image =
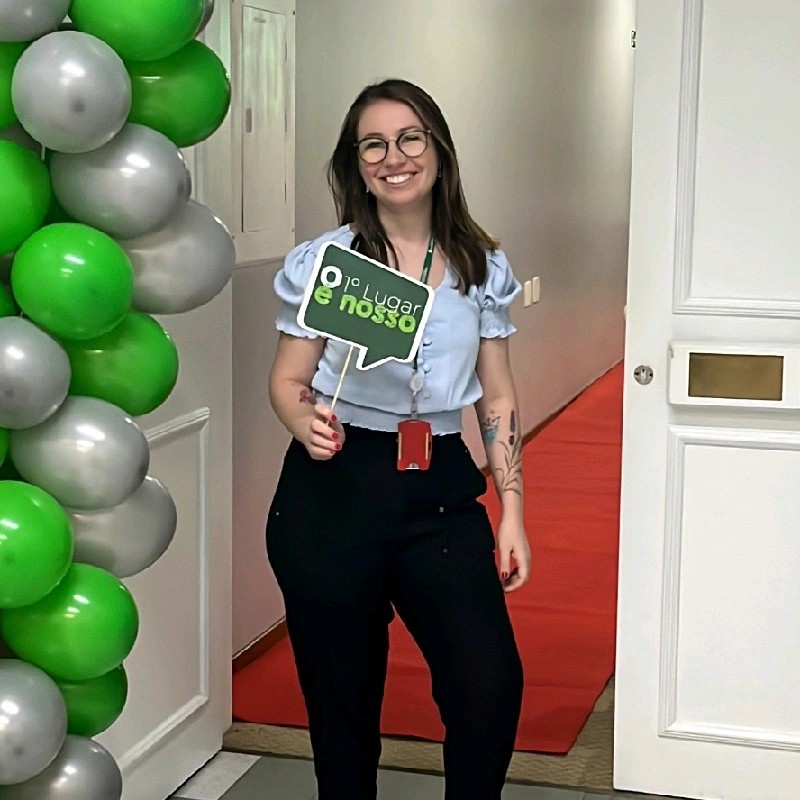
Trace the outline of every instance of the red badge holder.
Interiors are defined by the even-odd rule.
[[[432,426],[428,421],[417,419],[417,396],[423,386],[424,380],[418,369],[418,358],[415,352],[413,363],[413,371],[410,383],[410,387],[412,395],[411,412],[411,419],[405,420],[398,424],[398,446],[397,469],[401,471],[416,470],[425,471],[430,468],[433,442]],[[435,243],[433,237],[431,237],[423,267],[421,279],[422,283],[427,283],[432,263]]]
[[[402,471],[411,470],[429,470],[431,460],[433,439],[431,426],[429,422],[417,419],[404,420],[398,424],[398,449],[397,468]]]

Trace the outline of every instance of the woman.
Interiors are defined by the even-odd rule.
[[[462,190],[454,144],[440,109],[424,91],[406,81],[392,80],[365,88],[348,112],[329,169],[329,180],[342,227],[291,251],[274,284],[283,304],[277,324],[281,334],[270,378],[270,397],[277,414],[292,436],[267,524],[268,555],[286,602],[286,620],[308,713],[320,800],[374,800],[380,745],[379,726],[387,660],[389,622],[396,610],[417,642],[431,670],[434,695],[445,727],[444,758],[447,799],[499,800],[514,744],[522,694],[522,669],[502,593],[519,589],[528,580],[530,557],[522,516],[521,442],[506,338],[514,331],[507,310],[521,289],[497,243],[470,218]],[[314,335],[297,325],[297,312],[320,246],[334,240],[430,285],[436,294],[415,365],[388,362],[368,371],[347,370],[335,408],[331,409],[349,347]],[[500,576],[495,563],[495,539],[480,498],[487,486],[461,437],[462,408],[476,405],[489,462],[503,506],[497,538]],[[430,468],[406,469],[398,434],[416,406],[421,423],[433,434]]]

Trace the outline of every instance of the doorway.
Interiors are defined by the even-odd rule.
[[[296,241],[308,240],[335,226],[324,170],[345,111],[363,85],[388,76],[406,77],[425,87],[440,103],[454,134],[471,210],[486,228],[499,237],[520,281],[539,280],[540,301],[517,306],[514,320],[519,332],[512,340],[512,356],[525,427],[529,432],[569,404],[622,360],[629,206],[634,0],[515,0],[500,5],[483,0],[431,4],[413,0],[399,7],[386,0],[363,6],[355,16],[346,0],[320,3],[298,0],[296,23],[297,52],[296,165],[297,172]],[[613,690],[604,683],[613,670],[613,619],[604,654],[607,675],[596,682],[595,696],[585,705],[590,724],[577,723],[576,742],[565,746],[576,759],[585,736],[599,724],[606,739],[604,778],[587,787],[586,764],[566,773],[570,755],[530,755],[537,768],[517,779],[610,790]],[[298,729],[260,730],[236,722],[227,744],[307,757],[310,752]],[[435,761],[438,744],[416,743],[395,759],[398,766],[421,768]],[[468,419],[465,437],[478,463],[484,462],[476,423]],[[576,460],[578,441],[562,448]],[[603,591],[615,595],[614,575]],[[554,641],[553,650],[573,645]],[[267,682],[276,697],[286,695]],[[547,728],[544,716],[535,724]]]

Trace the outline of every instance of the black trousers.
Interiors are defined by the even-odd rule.
[[[522,696],[522,668],[495,565],[493,534],[485,510],[476,499],[485,492],[486,481],[459,435],[436,437],[430,471],[399,472],[396,468],[396,435],[349,427],[344,449],[328,462],[315,462],[296,440],[289,447],[267,524],[267,553],[284,596],[288,628],[307,709],[320,800],[375,800],[380,744],[380,717],[387,665],[388,625],[396,609],[420,648],[431,670],[433,692],[446,732],[444,747],[446,800],[499,800],[514,744]]]

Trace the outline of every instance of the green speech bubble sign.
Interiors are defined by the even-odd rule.
[[[434,291],[425,284],[334,242],[328,242],[319,251],[297,318],[299,325],[305,329],[359,348],[357,368],[366,370],[390,360],[409,363],[418,349],[434,298]]]

